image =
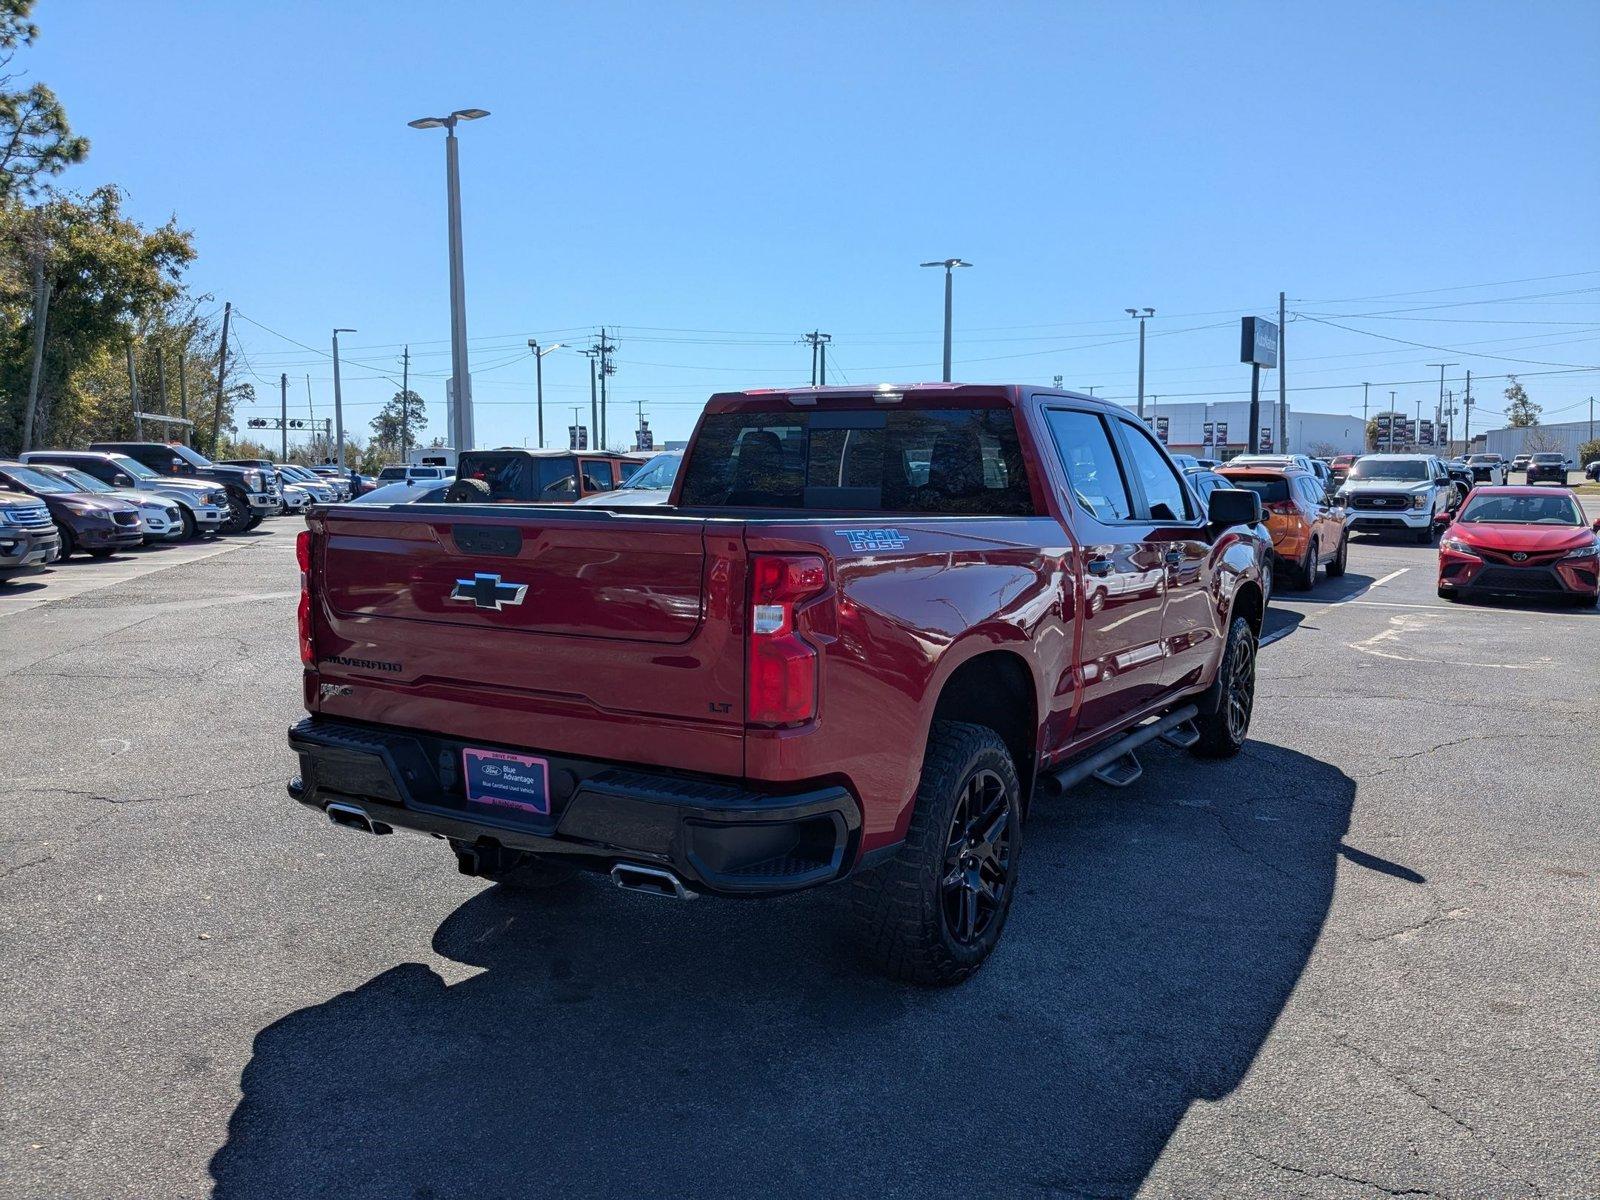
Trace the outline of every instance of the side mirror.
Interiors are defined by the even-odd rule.
[[[1262,517],[1262,504],[1258,494],[1248,489],[1216,488],[1209,497],[1207,517],[1211,525],[1220,527],[1260,523]]]
[[[1597,519],[1594,523],[1592,527],[1596,533],[1600,533],[1600,519]]]
[[[113,485],[119,487],[131,487],[135,486],[133,478],[124,473],[118,472],[113,477]]]

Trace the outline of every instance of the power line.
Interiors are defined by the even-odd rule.
[[[1342,325],[1335,322],[1305,314],[1297,314],[1315,322],[1352,333],[1419,348],[1453,354],[1460,353],[1502,361],[1514,362],[1553,367],[1572,368],[1582,370],[1600,370],[1600,367],[1584,364],[1559,363],[1500,355],[1479,351],[1465,351],[1457,348],[1417,342]]]

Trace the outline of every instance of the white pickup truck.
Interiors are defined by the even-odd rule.
[[[1351,531],[1411,533],[1419,544],[1428,544],[1456,506],[1459,494],[1442,461],[1434,456],[1415,454],[1367,454],[1352,465],[1336,496],[1352,514]]]

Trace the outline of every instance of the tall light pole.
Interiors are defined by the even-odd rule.
[[[563,345],[559,342],[546,347],[541,347],[537,340],[530,338],[527,344],[535,358],[536,370],[536,405],[538,448],[544,449],[543,401],[542,392],[542,357]]]
[[[922,267],[943,267],[945,272],[944,304],[943,366],[942,377],[944,382],[950,382],[952,378],[952,326],[953,304],[953,269],[959,267],[969,267],[973,264],[957,258],[944,259],[920,263]]]
[[[1391,404],[1389,412],[1389,440],[1388,449],[1391,454],[1394,450],[1395,422],[1394,418],[1397,414],[1396,403],[1395,399],[1396,395],[1396,391],[1390,390]]]
[[[1440,370],[1439,403],[1440,418],[1443,419],[1444,410],[1445,374],[1446,368],[1461,365],[1457,363],[1445,363],[1443,364],[1426,364],[1431,367],[1438,367]],[[1448,450],[1448,440],[1445,446]]]
[[[338,467],[343,471],[345,464],[345,457],[342,418],[342,401],[338,334],[345,332],[358,332],[350,328],[335,328],[332,333],[332,344],[336,441],[336,459]]]
[[[465,308],[459,173],[458,143],[455,130],[458,122],[478,119],[490,115],[485,109],[469,108],[454,111],[445,117],[425,117],[408,122],[409,127],[421,129],[446,128],[447,193],[450,273],[453,426],[450,432],[453,445],[458,451],[471,449],[473,426],[469,377]]]
[[[1138,402],[1137,413],[1142,418],[1144,414],[1145,361],[1145,321],[1155,314],[1155,309],[1148,307],[1142,309],[1128,308],[1124,311],[1139,322]]]
[[[1361,452],[1366,453],[1369,403],[1369,396],[1370,382],[1363,382],[1363,418],[1361,438]]]

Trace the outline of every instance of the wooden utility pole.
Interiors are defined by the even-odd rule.
[[[409,442],[409,346],[406,345],[403,352],[403,365],[401,403],[401,463],[408,462]]]
[[[231,316],[231,302],[226,302],[221,336],[216,391],[216,401],[210,445],[210,455],[216,456],[220,432],[220,422],[224,399],[224,390],[229,327]]]
[[[1287,433],[1285,331],[1285,293],[1280,291],[1278,305],[1279,344],[1277,372],[1278,376],[1278,406],[1279,428],[1278,453],[1288,453],[1289,448]]]
[[[179,350],[178,363],[178,374],[180,415],[186,422],[188,418],[186,347]],[[189,444],[192,439],[190,427],[186,425],[179,426],[185,444]]]
[[[163,348],[158,340],[155,350],[155,355],[158,397],[158,411],[163,415],[167,415],[167,394],[164,370]]]
[[[46,329],[51,283],[45,274],[44,248],[41,240],[35,251],[33,333],[32,361],[29,386],[20,441],[22,453],[32,449],[32,436],[41,381]]]
[[[133,341],[131,337],[126,342],[126,357],[130,388],[131,406],[134,420],[135,440],[143,441],[142,418],[135,362]]]

